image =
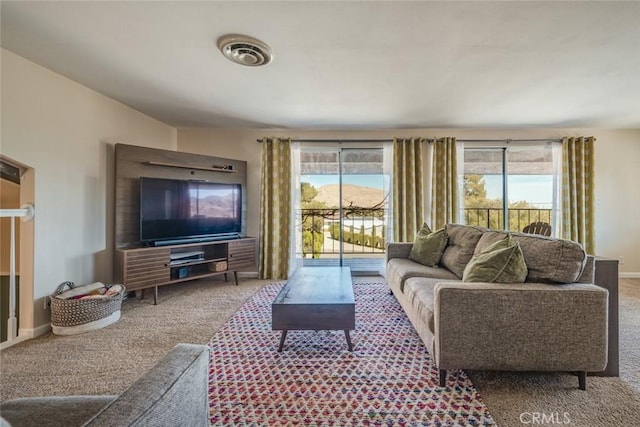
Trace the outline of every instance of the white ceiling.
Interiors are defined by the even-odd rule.
[[[640,128],[640,2],[485,2],[331,2],[211,1],[139,2],[17,2],[1,1],[1,46],[175,127],[225,127],[343,129],[449,127],[589,127]],[[217,38],[228,33],[247,34],[268,43],[276,54],[273,62],[264,68],[243,67],[226,60],[216,47]]]

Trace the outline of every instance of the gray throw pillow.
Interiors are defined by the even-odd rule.
[[[514,241],[510,235],[506,235],[504,239],[495,242],[473,257],[464,269],[462,282],[514,283],[521,283],[525,282],[528,272],[522,251],[518,242]]]
[[[409,255],[409,259],[429,267],[437,267],[441,259],[448,240],[445,227],[432,233],[427,224],[423,224],[422,228],[417,234]]]

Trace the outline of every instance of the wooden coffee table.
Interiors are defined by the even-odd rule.
[[[344,330],[349,352],[353,350],[349,331],[355,329],[355,301],[350,271],[350,267],[304,267],[298,269],[291,277],[272,303],[272,330],[282,330],[278,352],[282,352],[288,330]]]

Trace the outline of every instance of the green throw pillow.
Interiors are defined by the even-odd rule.
[[[472,258],[465,268],[463,274],[463,282],[515,283],[523,283],[527,277],[528,271],[521,248],[518,242],[513,241],[509,234],[505,238],[490,245]]]
[[[445,227],[432,233],[427,224],[423,224],[422,228],[417,234],[413,245],[409,255],[409,259],[429,267],[437,267],[440,262],[442,255],[447,244],[448,238]]]

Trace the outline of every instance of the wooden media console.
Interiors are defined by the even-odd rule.
[[[233,272],[236,285],[238,285],[237,272],[241,269],[255,266],[256,254],[256,238],[246,237],[237,239],[192,243],[158,247],[147,247],[121,248],[117,250],[116,273],[120,282],[124,284],[128,291],[144,290],[148,288],[154,288],[154,304],[157,304],[158,287],[171,284],[208,277],[224,274],[226,281],[228,272]]]

